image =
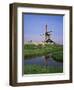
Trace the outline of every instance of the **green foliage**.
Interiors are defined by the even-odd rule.
[[[54,58],[54,60],[61,62],[63,62],[63,52],[61,51],[56,51],[58,52],[53,52],[52,58]]]
[[[33,49],[37,48],[35,44],[26,44],[25,46],[24,44],[24,49]]]
[[[35,65],[25,65],[24,70],[24,74],[32,74],[45,73],[62,73],[63,72],[63,68],[61,67],[57,68],[59,67],[53,67],[49,66],[45,67],[47,66]]]

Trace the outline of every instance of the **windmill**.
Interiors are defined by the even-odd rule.
[[[41,35],[43,39],[44,36],[44,42],[49,43],[54,43],[53,39],[52,41],[51,38],[51,32],[53,31],[48,31],[47,24],[45,26],[45,33]]]

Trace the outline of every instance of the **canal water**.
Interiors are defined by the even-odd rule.
[[[58,67],[62,67],[63,69],[63,63],[61,62],[59,62],[55,60],[51,57],[45,56],[41,56],[39,57],[34,57],[29,59],[25,59],[24,61],[24,65],[28,64],[29,65],[35,65],[48,66]]]

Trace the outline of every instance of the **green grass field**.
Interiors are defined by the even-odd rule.
[[[46,73],[62,73],[63,72],[63,68],[62,67],[58,67],[57,69],[57,67],[53,67],[47,66],[47,67],[39,65],[25,65],[24,72],[24,74],[33,74]]]
[[[41,45],[43,44],[36,45],[32,44],[27,44],[25,45],[24,46],[24,58],[29,58],[39,56],[43,56],[49,54],[51,54],[53,59],[60,62],[63,62],[63,46],[62,45],[50,44]]]

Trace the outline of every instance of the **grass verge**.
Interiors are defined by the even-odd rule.
[[[24,68],[24,74],[35,74],[48,73],[62,73],[63,71],[63,67],[53,67],[49,66],[45,67],[47,66],[35,65],[25,65]]]

